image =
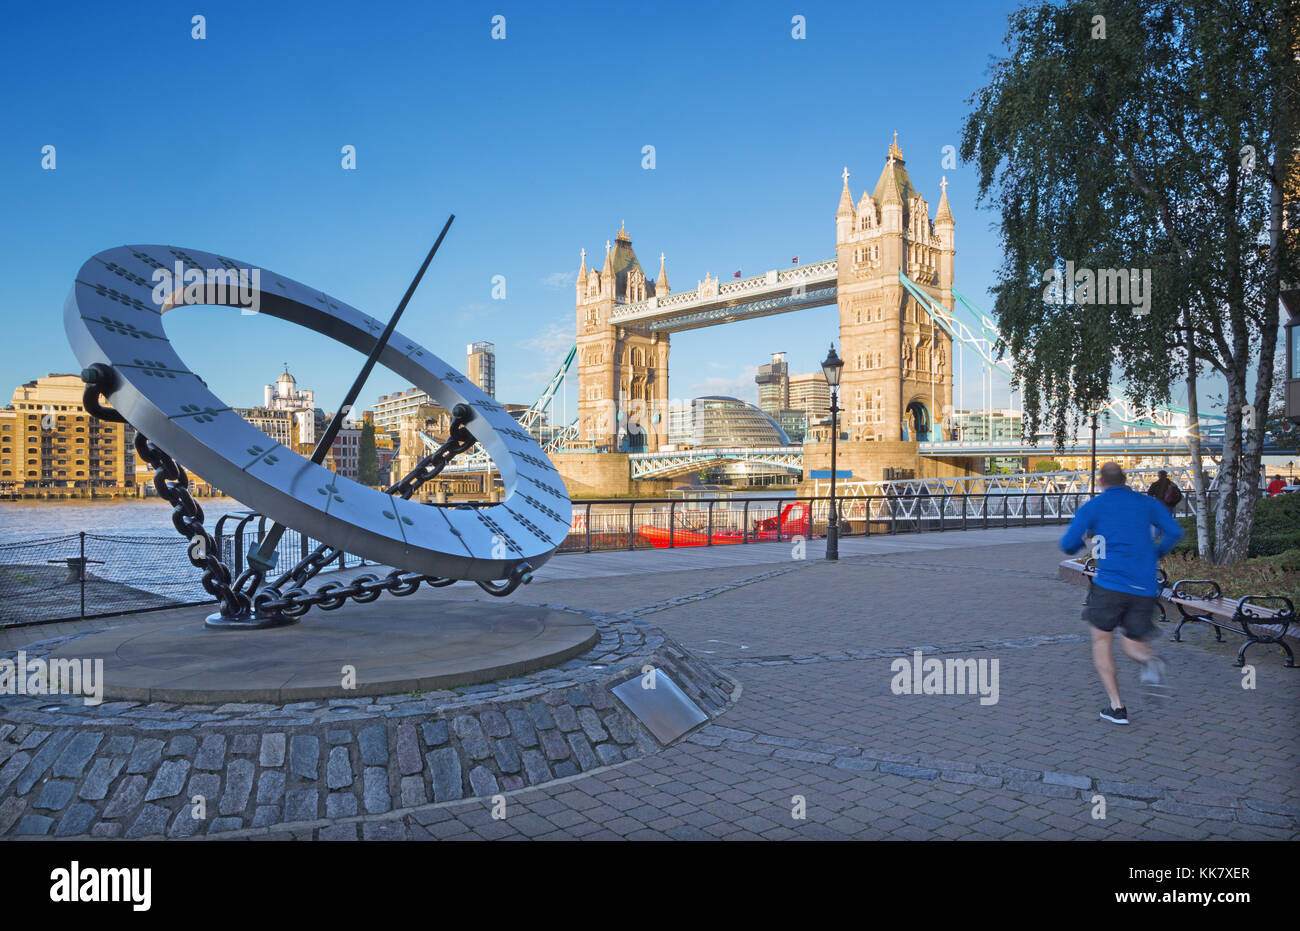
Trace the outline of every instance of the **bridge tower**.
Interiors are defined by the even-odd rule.
[[[841,429],[851,441],[888,441],[936,439],[952,403],[951,340],[901,284],[898,277],[900,271],[944,306],[953,308],[954,224],[946,195],[946,178],[933,223],[929,215],[929,205],[912,184],[895,136],[874,189],[853,203],[847,166],[836,219],[841,352],[844,363],[841,381]]]
[[[588,267],[583,249],[576,287],[579,404],[578,409],[580,441],[611,451],[654,451],[667,442],[669,333],[616,325],[609,319],[617,306],[670,293],[662,254],[657,279],[650,279],[641,268],[626,230],[621,227],[612,244],[607,241],[603,266]]]

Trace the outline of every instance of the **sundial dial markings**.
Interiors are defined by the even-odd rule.
[[[141,263],[147,266],[150,270],[149,274],[152,275],[152,272],[166,267],[162,263],[152,256],[133,248],[130,251]]]
[[[506,504],[505,509],[513,516],[518,523],[536,537],[543,540],[550,542],[550,537],[542,531],[530,520],[515,511]]]
[[[566,496],[551,486],[536,479],[525,473],[520,473],[519,477],[543,491],[560,500],[568,500]]]
[[[260,463],[273,466],[279,461],[279,457],[274,454],[276,449],[281,448],[283,444],[275,440],[269,447],[264,448],[259,444],[254,444],[247,448],[247,452],[254,457],[241,469],[246,471],[254,465]]]
[[[396,526],[401,534],[403,543],[409,542],[406,535],[406,526],[414,526],[414,520],[401,514],[397,501],[402,499],[388,495],[388,507],[381,511],[382,516]]]
[[[336,473],[332,473],[322,467],[321,469],[325,474],[319,478],[320,484],[315,487],[315,493],[324,497],[326,515],[329,514],[333,505],[344,503],[346,499],[341,494]]]
[[[124,279],[139,287],[150,290],[148,281],[120,265],[116,261],[108,262],[100,260],[105,269],[119,277]]]
[[[121,369],[135,369],[141,371],[144,375],[164,379],[174,379],[178,376],[189,375],[198,378],[194,373],[186,369],[169,368],[164,363],[150,360],[141,360],[137,359],[132,363],[118,363],[117,367]]]
[[[187,418],[192,418],[201,423],[209,423],[216,419],[217,415],[226,412],[230,412],[231,408],[227,407],[221,408],[201,407],[191,404],[181,404],[181,413],[168,415],[172,421]]]
[[[104,297],[117,303],[138,310],[143,310],[161,317],[161,310],[156,307],[152,307],[137,298],[116,289],[106,284],[89,282],[78,278],[75,282],[95,291],[100,297]]]
[[[564,519],[556,512],[536,499],[524,493],[520,492],[518,496],[530,504],[538,511],[546,515],[557,522],[564,523]]]
[[[480,522],[486,526],[492,533],[494,537],[498,537],[511,550],[518,555],[522,556],[523,552],[513,538],[489,515],[482,509],[475,508],[473,512]]]
[[[168,341],[165,336],[139,329],[132,324],[103,315],[99,318],[82,317],[87,323],[99,326],[116,335],[128,336],[137,339],[154,339]]]

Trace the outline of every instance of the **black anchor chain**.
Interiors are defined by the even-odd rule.
[[[159,496],[173,505],[172,521],[177,531],[190,540],[187,555],[192,565],[203,570],[201,581],[203,588],[221,604],[221,615],[228,617],[247,615],[250,605],[249,598],[232,587],[230,570],[220,558],[218,543],[205,531],[203,510],[189,492],[189,479],[184,469],[138,430],[134,442],[137,453],[155,471],[154,484]],[[93,416],[103,421],[127,423],[120,413],[99,403],[103,391],[111,387],[112,369],[101,364],[94,364],[81,375],[86,384],[83,394],[83,406]]]

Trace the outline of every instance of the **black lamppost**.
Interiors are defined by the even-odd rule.
[[[839,523],[836,499],[836,454],[838,434],[838,390],[843,362],[838,356],[832,343],[827,357],[822,364],[823,371],[830,390],[831,401],[829,410],[832,418],[830,508],[827,531],[826,560],[838,560],[838,545]]]
[[[1095,411],[1091,417],[1091,446],[1090,469],[1090,495],[1095,495],[1096,465],[1096,451],[1098,424],[1098,415]]]

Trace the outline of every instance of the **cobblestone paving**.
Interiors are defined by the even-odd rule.
[[[595,657],[628,659],[605,646],[528,697],[521,682],[484,687],[485,694],[381,698],[341,716],[324,702],[252,709],[145,706],[109,710],[118,726],[61,726],[6,697],[0,717],[0,835],[219,836],[232,839],[619,838],[639,839],[998,838],[1295,839],[1300,836],[1300,778],[1297,762],[1299,673],[1282,667],[1276,651],[1253,656],[1258,687],[1244,690],[1233,643],[1216,644],[1210,631],[1183,631],[1187,643],[1158,643],[1174,685],[1165,698],[1139,691],[1133,665],[1121,657],[1121,682],[1134,724],[1122,729],[1097,720],[1104,698],[1090,663],[1086,628],[1079,619],[1080,589],[1055,580],[1057,528],[1044,528],[1041,542],[956,548],[951,534],[932,550],[924,537],[898,549],[826,564],[815,560],[533,583],[526,594],[668,639],[640,645],[667,663],[690,663],[689,657],[661,655],[679,643],[699,660],[694,689],[715,720],[661,751],[605,693]],[[999,701],[983,706],[976,695],[894,695],[890,663],[917,650],[928,656],[999,661]],[[195,793],[210,798],[206,821],[194,821],[185,802]],[[549,767],[521,786],[505,777],[527,774],[528,759]],[[509,686],[516,686],[515,706],[494,716],[489,703],[510,703]],[[430,600],[474,597],[456,589],[429,593]]]

